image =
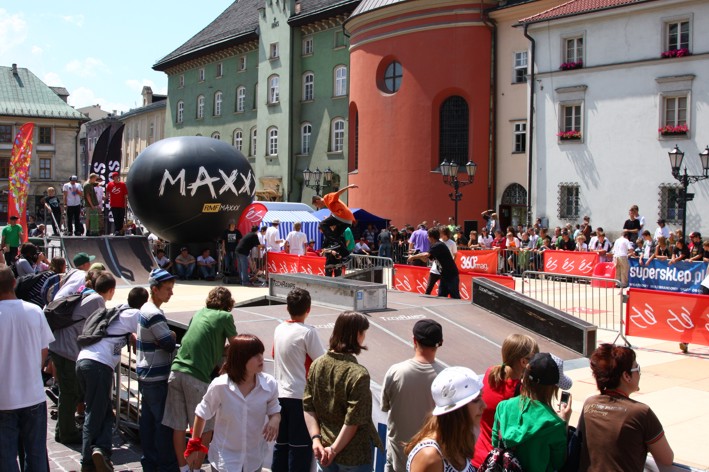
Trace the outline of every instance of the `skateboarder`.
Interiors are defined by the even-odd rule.
[[[327,208],[331,211],[331,215],[322,221],[319,226],[324,236],[324,247],[332,249],[337,249],[341,256],[346,259],[350,253],[346,246],[343,236],[344,231],[348,228],[352,226],[355,221],[354,215],[351,211],[340,199],[340,195],[350,189],[358,188],[357,185],[352,184],[336,192],[327,194],[323,197],[317,195],[312,197],[312,202],[318,209]]]

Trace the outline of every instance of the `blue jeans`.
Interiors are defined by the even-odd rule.
[[[229,251],[227,250],[224,255],[224,270],[225,274],[229,274],[235,273],[236,265],[237,260],[235,251]]]
[[[179,470],[173,444],[173,431],[162,423],[168,388],[167,380],[163,381],[147,382],[139,381],[139,389],[142,397],[141,401],[140,432],[143,454],[141,458],[141,463],[145,472],[159,471],[164,472],[173,472]]]
[[[370,463],[359,465],[349,466],[351,465],[341,465],[334,463],[326,467],[322,467],[318,462],[317,467],[318,472],[373,472],[373,465]]]
[[[195,265],[194,263],[186,265],[180,264],[175,264],[177,274],[179,279],[189,279],[192,275],[194,271]]]
[[[92,453],[95,448],[100,449],[107,457],[111,457],[112,447],[112,432],[114,421],[112,402],[112,384],[114,369],[102,363],[88,359],[82,359],[77,362],[76,369],[79,384],[84,392],[84,400],[86,406],[82,440],[82,465],[92,465]]]
[[[214,279],[216,274],[216,269],[214,265],[210,266],[201,266],[200,264],[199,268],[201,275],[203,279]]]
[[[312,442],[304,419],[303,406],[302,400],[291,398],[279,398],[281,409],[281,418],[278,434],[274,448],[271,470],[275,472],[309,472],[312,459]]]
[[[239,271],[242,283],[245,286],[249,285],[249,277],[248,273],[249,265],[249,255],[244,255],[237,253],[238,257],[238,261]]]
[[[0,469],[4,472],[15,472],[20,470],[17,462],[18,448],[18,443],[22,443],[24,450],[24,472],[45,472],[49,470],[47,459],[47,410],[46,403],[43,402],[33,406],[12,410],[0,411]]]

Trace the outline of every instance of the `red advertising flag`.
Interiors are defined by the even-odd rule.
[[[680,293],[632,288],[628,290],[628,304],[627,308],[625,334],[663,340],[681,342],[709,346],[709,296],[704,295]]]
[[[26,214],[27,197],[30,181],[30,165],[33,143],[33,137],[34,123],[26,123],[20,129],[14,140],[10,164],[9,177],[8,212],[8,221],[11,216],[18,216],[19,222],[23,229],[23,243],[28,240]]]
[[[472,251],[466,250],[460,250],[456,252],[455,261],[458,268],[461,273],[474,272],[479,272],[493,274],[497,274],[498,264],[498,251],[494,250],[476,250]]]
[[[250,232],[252,226],[260,226],[261,222],[268,210],[262,203],[254,202],[245,208],[241,214],[237,226],[238,230],[244,235]]]
[[[598,254],[594,252],[585,252],[565,251],[547,250],[543,252],[544,258],[544,272],[566,275],[585,276],[592,276],[594,268],[598,262]]]
[[[299,257],[299,272],[306,274],[325,276],[325,257],[305,256],[296,256]]]
[[[266,256],[269,273],[299,273],[299,256],[280,252],[267,252]]]

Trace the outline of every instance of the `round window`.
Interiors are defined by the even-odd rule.
[[[396,93],[400,88],[403,76],[403,71],[402,67],[400,63],[396,61],[392,61],[387,67],[384,74],[384,80],[383,82],[385,90],[390,93]]]

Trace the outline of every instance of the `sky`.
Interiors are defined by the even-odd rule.
[[[110,2],[102,0],[30,0],[23,2],[3,2],[6,6],[0,6],[0,65],[8,67],[15,63],[22,68],[27,68],[49,86],[63,86],[70,92],[69,104],[77,108],[98,104],[106,112],[123,111],[142,106],[141,89],[148,84],[156,94],[167,94],[167,76],[162,72],[152,70],[152,65],[180,46],[205,27],[230,5],[233,0],[209,0],[193,3],[157,0]]]

